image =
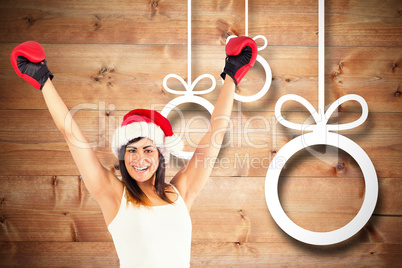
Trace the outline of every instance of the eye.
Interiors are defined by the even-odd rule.
[[[130,150],[127,150],[127,152],[132,153],[136,153],[136,150],[132,149],[128,149]]]
[[[146,149],[145,152],[146,153],[152,153],[154,151],[150,149]]]

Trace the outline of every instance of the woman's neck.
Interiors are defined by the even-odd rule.
[[[155,192],[155,177],[156,179],[155,173],[151,178],[143,182],[140,182],[136,181],[137,184],[142,191],[148,196],[148,192],[149,193]]]

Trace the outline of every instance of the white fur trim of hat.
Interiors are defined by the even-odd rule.
[[[168,162],[170,157],[170,153],[175,153],[180,152],[183,148],[183,143],[180,137],[177,136],[173,133],[170,122],[158,112],[151,110],[141,109],[137,109],[131,111],[124,116],[123,121],[120,127],[116,129],[114,135],[112,143],[112,150],[115,156],[119,158],[119,153],[120,149],[134,139],[140,137],[150,138],[158,148],[165,158],[165,162]]]

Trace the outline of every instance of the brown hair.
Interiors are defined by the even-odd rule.
[[[121,147],[119,151],[119,166],[122,178],[123,183],[127,190],[127,201],[130,202],[139,207],[141,205],[147,206],[151,206],[151,202],[138,185],[134,178],[128,173],[125,163],[125,157],[126,147],[130,144],[138,141],[144,138],[143,137],[139,137],[132,140],[127,144]],[[162,154],[158,148],[159,158],[159,164],[157,169],[154,175],[155,177],[155,184],[154,186],[156,194],[163,200],[170,204],[174,203],[167,197],[165,190],[169,185],[165,183],[165,160]]]

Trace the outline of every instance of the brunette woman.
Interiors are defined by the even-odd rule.
[[[105,221],[112,236],[120,262],[121,267],[189,267],[191,248],[191,220],[189,214],[192,204],[211,174],[213,163],[202,164],[206,161],[213,161],[219,153],[232,109],[235,87],[256,61],[257,49],[255,42],[249,37],[238,37],[230,40],[226,47],[226,59],[224,71],[221,75],[225,80],[210,120],[210,127],[196,149],[193,156],[188,162],[173,178],[168,185],[165,181],[165,161],[169,159],[169,154],[182,150],[182,141],[173,133],[169,121],[156,111],[141,109],[133,110],[126,114],[120,127],[115,132],[112,149],[119,161],[122,179],[118,179],[115,175],[101,164],[97,156],[57,92],[51,80],[53,76],[47,67],[43,48],[37,42],[29,41],[21,44],[14,49],[11,55],[11,62],[17,74],[41,91],[56,125],[64,136],[70,151],[88,190],[101,208]]]

